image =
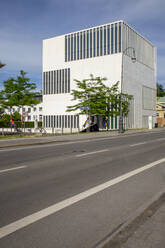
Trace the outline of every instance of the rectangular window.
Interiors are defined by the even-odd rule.
[[[99,56],[99,28],[97,28],[97,56]]]
[[[87,58],[89,58],[89,31],[87,31]]]
[[[96,32],[94,27],[93,32],[93,57],[97,56],[96,55],[96,50],[95,52],[96,46]]]
[[[70,61],[70,35],[68,35],[68,60],[66,61]]]
[[[74,128],[76,128],[76,115],[74,115]]]
[[[56,73],[56,91],[57,95],[59,93],[58,89],[59,91],[59,70],[57,70]]]
[[[61,93],[61,70],[59,70],[59,93]]]
[[[64,93],[64,69],[62,69],[62,93]]]
[[[51,127],[53,127],[53,116],[51,116]]]
[[[51,94],[53,94],[53,71],[51,71]]]
[[[28,108],[28,113],[31,113],[31,108]]]
[[[49,126],[48,124],[49,129],[51,126],[50,114],[48,119],[49,121],[48,120],[49,124],[48,122]]]
[[[56,121],[55,116],[53,116],[54,120],[54,127],[56,127]]]
[[[65,128],[67,128],[67,115],[65,115]]]
[[[85,60],[86,56],[86,32],[84,30],[83,35],[83,57]]]
[[[115,53],[117,53],[117,42],[118,44],[117,37],[117,22],[115,25]]]
[[[48,127],[48,116],[46,116],[46,127]]]
[[[60,114],[59,119],[59,128],[63,127],[61,125],[62,123],[62,119]]]
[[[71,115],[71,128],[73,128],[73,115]]]
[[[107,28],[107,32],[108,40],[107,38],[108,46],[107,45],[108,50],[107,53],[110,54],[110,25],[108,25]]]
[[[82,31],[80,34],[80,59],[82,59],[82,54],[83,44],[83,40]]]
[[[79,61],[79,33],[77,33],[77,58]]]
[[[119,24],[119,52],[121,52],[121,21]]]
[[[56,71],[54,71],[54,94],[56,94]]]
[[[43,94],[45,94],[45,72],[43,72]]]
[[[102,52],[103,42],[103,34],[102,27],[100,27],[100,56],[102,56]]]
[[[65,69],[65,93],[67,93],[67,86],[68,80],[67,73],[67,69]]]
[[[67,62],[67,36],[65,36],[65,62]]]
[[[90,59],[92,57],[92,53],[93,47],[92,46],[93,42],[92,35],[92,28],[90,31]]]
[[[74,60],[76,60],[76,32],[74,35]]]
[[[62,128],[64,128],[64,115],[62,115]]]
[[[71,34],[71,62],[73,59],[73,34]]]
[[[68,115],[68,128],[70,128],[70,115]]]
[[[57,123],[56,121],[57,125],[57,129],[59,127],[59,123],[58,114],[56,117]]]
[[[111,26],[111,54],[113,54],[113,44],[114,46],[113,38],[114,40],[113,33],[113,23]]]
[[[106,48],[107,44],[106,43],[107,39],[106,35],[107,37],[106,30],[106,26],[104,26],[104,55],[106,55]]]
[[[68,69],[68,94],[70,91],[70,69]]]
[[[51,74],[49,70],[49,87],[48,94],[50,94],[51,86],[51,77],[50,79]]]

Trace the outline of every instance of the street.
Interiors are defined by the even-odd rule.
[[[99,242],[127,221],[128,217],[165,187],[165,130],[162,129],[156,132],[140,133],[121,136],[104,136],[82,139],[68,141],[32,146],[4,148],[0,148],[0,247],[3,248],[70,248],[95,248]]]

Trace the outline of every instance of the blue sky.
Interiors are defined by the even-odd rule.
[[[0,83],[12,76],[18,75],[19,71],[22,69],[28,73],[28,77],[37,84],[39,90],[41,87],[42,59],[42,40],[46,38],[52,37],[74,31],[94,26],[119,20],[123,20],[154,44],[157,48],[157,81],[165,86],[165,34],[164,30],[165,20],[165,0],[60,0],[6,0],[1,2],[0,15],[1,19],[0,24],[0,60],[7,65],[0,70]]]

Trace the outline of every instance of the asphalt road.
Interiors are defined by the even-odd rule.
[[[95,247],[97,243],[124,223],[128,218],[132,214],[158,192],[165,187],[165,130],[152,133],[142,133],[119,137],[98,137],[90,139],[55,143],[39,146],[9,148],[0,150],[0,248],[46,248],[88,248]]]

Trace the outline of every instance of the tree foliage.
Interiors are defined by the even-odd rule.
[[[17,106],[22,107],[26,105],[29,106],[31,106],[39,103],[40,102],[34,99],[34,98],[36,94],[34,91],[36,88],[36,87],[35,83],[29,83],[30,79],[26,77],[26,71],[25,73],[22,69],[20,72],[20,75],[15,78],[12,77],[8,80],[3,82],[3,87],[5,88],[1,91],[0,96],[1,94],[1,106],[10,110],[11,113],[11,109],[13,106]]]
[[[157,83],[157,97],[161,97],[165,96],[165,89],[164,89],[162,84]]]
[[[73,90],[71,94],[73,97],[72,101],[76,101],[76,104],[71,106],[67,106],[67,110],[68,112],[75,111],[79,111],[79,114],[86,114],[90,115],[103,116],[108,116],[119,115],[120,113],[120,100],[122,104],[122,109],[123,115],[127,115],[129,110],[129,101],[132,97],[130,95],[126,94],[120,94],[118,87],[119,86],[119,82],[115,83],[112,87],[108,87],[104,82],[108,81],[107,80],[106,78],[97,77],[93,77],[93,75],[90,75],[90,78],[82,80],[82,81],[77,80],[73,80],[75,81],[77,85],[77,89]]]

